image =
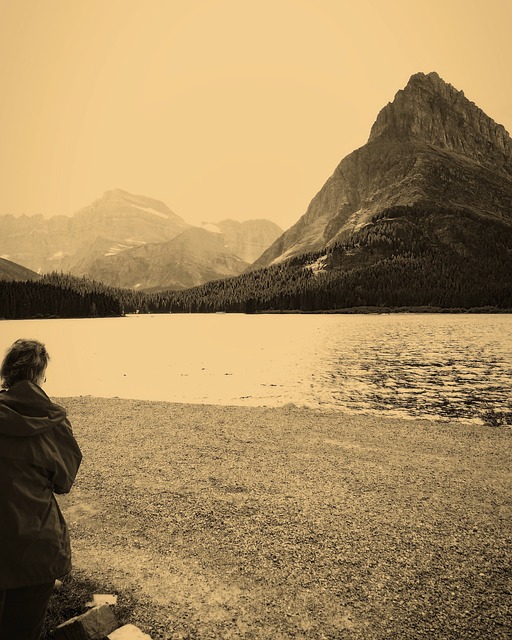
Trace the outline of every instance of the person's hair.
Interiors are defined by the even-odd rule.
[[[36,384],[40,383],[50,358],[44,344],[36,340],[30,339],[18,339],[6,351],[0,370],[0,376],[2,379],[2,388],[8,388],[22,380],[28,380]]]

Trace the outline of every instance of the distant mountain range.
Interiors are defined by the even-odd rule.
[[[38,273],[61,271],[100,280],[110,285],[146,289],[179,289],[223,277],[237,275],[247,268],[283,231],[269,220],[254,220],[241,223],[226,219],[216,224],[207,224],[202,228],[194,227],[175,214],[163,202],[117,189],[105,193],[102,197],[70,217],[57,216],[46,219],[42,216],[0,216],[0,256]]]
[[[296,224],[284,233],[267,220],[244,223],[225,221],[199,228],[190,226],[157,201],[119,191],[107,192],[103,197],[71,218],[28,218],[0,217],[0,255],[34,270],[62,269],[124,287],[154,291],[173,289],[167,296],[147,300],[148,310],[197,311],[319,310],[374,306],[379,307],[512,308],[512,141],[506,130],[435,73],[417,73],[378,115],[366,144],[343,159]],[[194,291],[178,291],[196,285]]]
[[[130,250],[100,257],[88,265],[88,270],[84,274],[95,279],[118,287],[151,290],[156,291],[164,289],[182,289],[195,286],[224,277],[238,275],[249,267],[249,263],[236,256],[226,244],[223,235],[206,229],[192,227],[166,243],[146,244]]]

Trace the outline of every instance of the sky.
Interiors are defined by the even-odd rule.
[[[435,71],[512,133],[512,87],[511,0],[0,0],[0,214],[72,214],[114,187],[161,200],[189,223],[267,218],[288,229],[305,213],[307,206],[344,156],[365,143],[377,114],[414,73]]]

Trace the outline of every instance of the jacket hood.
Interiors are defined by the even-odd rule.
[[[23,380],[14,384],[6,391],[0,393],[0,435],[19,437],[28,437],[41,435],[58,425],[66,418],[66,411],[61,407],[53,403],[43,390],[37,385],[27,380]]]

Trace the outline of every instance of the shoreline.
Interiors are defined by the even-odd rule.
[[[440,314],[467,315],[512,315],[512,308],[485,305],[474,307],[446,307],[412,306],[393,307],[389,306],[370,306],[308,310],[271,309],[251,311],[194,311],[151,311],[147,313],[139,313],[135,311],[119,314],[109,313],[105,315],[80,315],[60,316],[51,314],[47,315],[40,313],[23,317],[0,317],[0,321],[40,320],[101,319],[117,318],[135,316],[160,315],[217,315],[221,314],[236,315],[374,315],[398,315],[402,314],[421,315],[436,315]]]
[[[112,585],[120,594],[133,592],[143,605],[135,608],[133,621],[156,640],[176,638],[355,638],[508,637],[511,631],[507,576],[511,557],[509,465],[512,439],[510,430],[457,422],[394,418],[297,407],[247,407],[85,397],[54,399],[65,407],[85,457],[73,490],[58,500],[70,527],[75,570],[96,582]]]
[[[512,412],[505,410],[495,409],[489,405],[485,411],[481,411],[472,416],[462,415],[451,415],[447,412],[443,414],[414,413],[403,408],[371,408],[351,409],[345,406],[339,406],[325,402],[317,404],[298,404],[293,401],[280,404],[272,404],[272,398],[262,399],[253,404],[249,401],[243,402],[232,400],[231,402],[206,400],[202,402],[196,400],[186,401],[114,396],[101,396],[90,394],[83,394],[74,396],[63,397],[51,396],[58,404],[76,400],[93,400],[130,402],[173,405],[183,407],[210,407],[214,408],[231,407],[235,409],[292,410],[311,412],[323,415],[331,415],[335,417],[342,415],[352,418],[371,421],[384,419],[393,422],[426,422],[436,424],[449,424],[455,427],[470,426],[483,426],[507,429],[512,429]]]

